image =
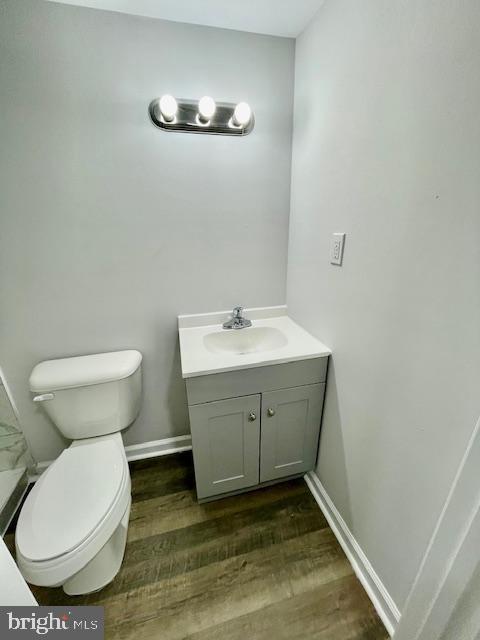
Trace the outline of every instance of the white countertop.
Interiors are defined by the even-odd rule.
[[[252,321],[252,327],[235,330],[224,330],[221,325],[231,317],[231,312],[227,311],[208,314],[184,315],[178,317],[179,335],[183,378],[285,363],[321,357],[329,357],[331,350],[288,317],[286,306],[250,309],[245,309],[244,316]],[[206,345],[212,338],[211,334],[228,333],[243,334],[237,336],[244,341],[251,337],[246,333],[262,327],[267,328],[276,336],[280,336],[283,343],[279,346],[262,350],[252,350],[245,353],[235,353],[227,351],[211,351]],[[257,335],[253,331],[252,336]]]
[[[11,554],[2,539],[0,537],[0,573],[1,577],[0,586],[0,606],[35,606],[38,604],[20,572]]]

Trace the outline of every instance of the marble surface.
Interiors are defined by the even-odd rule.
[[[14,514],[19,502],[27,487],[28,483],[27,473],[24,467],[13,469],[0,472],[0,535],[3,535],[10,521]]]
[[[4,386],[0,383],[0,472],[13,469],[30,466],[31,460],[28,451],[26,442],[15,414],[13,410]]]
[[[27,486],[27,468],[33,465],[23,433],[14,412],[4,385],[0,383],[0,534],[2,534],[10,521]],[[2,560],[0,557],[0,565]]]

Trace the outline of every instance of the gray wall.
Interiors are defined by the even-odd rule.
[[[289,203],[294,56],[293,40],[186,25],[30,0],[0,0],[0,226],[0,362],[12,392],[36,460],[52,459],[63,447],[61,436],[29,399],[28,378],[32,366],[41,359],[136,347],[143,353],[145,394],[141,416],[124,438],[128,444],[188,433],[185,393],[180,373],[176,326],[176,314],[229,308],[238,303],[251,306],[284,304]],[[165,92],[192,99],[207,93],[222,101],[249,100],[255,112],[257,125],[252,135],[242,139],[164,133],[152,126],[146,114],[149,101]]]
[[[291,315],[333,349],[317,474],[398,606],[402,607],[480,410],[480,88],[480,4],[475,0],[426,0],[411,2],[329,0],[297,43],[292,197],[287,298]],[[332,232],[346,232],[345,259],[342,268],[329,265],[329,246]]]
[[[480,563],[477,565],[472,577],[456,604],[454,611],[448,623],[446,628],[442,634],[440,640],[478,640],[480,637],[480,609],[479,605],[480,585]],[[472,563],[478,559],[472,558]]]

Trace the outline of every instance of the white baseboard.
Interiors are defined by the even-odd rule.
[[[125,447],[126,455],[128,461],[138,460],[178,453],[192,449],[191,435],[185,435],[153,441],[135,445],[129,445]]]
[[[355,573],[365,589],[388,632],[392,637],[400,618],[400,611],[372,566],[340,514],[336,508],[315,472],[311,471],[305,475],[305,480],[313,496],[318,504],[353,568]]]
[[[127,460],[132,461],[156,457],[187,451],[192,449],[191,439],[191,435],[185,435],[153,441],[133,445],[127,445],[125,449]],[[29,476],[29,482],[35,482],[45,470],[54,461],[43,461],[36,464],[36,473]]]

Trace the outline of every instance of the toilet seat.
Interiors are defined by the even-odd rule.
[[[42,475],[28,496],[22,509],[17,526],[16,537],[17,561],[26,579],[35,584],[50,586],[61,584],[85,566],[98,552],[114,532],[130,504],[130,476],[120,434],[73,442]]]
[[[18,546],[23,556],[32,561],[43,561],[64,555],[77,548],[98,526],[110,509],[120,489],[125,471],[123,458],[114,441],[110,439],[67,448],[40,478],[28,496],[20,515],[18,526]]]

